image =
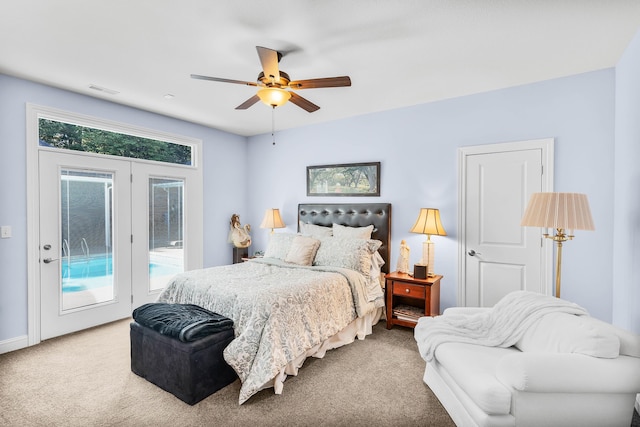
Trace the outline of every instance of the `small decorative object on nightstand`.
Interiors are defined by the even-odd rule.
[[[400,246],[400,255],[398,259],[397,268],[398,272],[406,273],[410,273],[409,267],[410,253],[410,249],[405,240],[403,239]]]
[[[385,275],[386,305],[386,315],[387,329],[391,329],[393,325],[399,325],[414,328],[417,322],[419,317],[439,315],[440,297],[440,281],[443,276],[439,275],[435,275],[426,279],[416,279],[408,274],[397,272],[393,272]]]

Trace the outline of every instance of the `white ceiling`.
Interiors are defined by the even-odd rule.
[[[352,87],[300,90],[300,94],[322,108],[311,114],[290,103],[275,110],[276,129],[291,128],[523,84],[614,66],[640,26],[640,0],[232,0],[0,0],[0,72],[217,128],[244,136],[271,132],[272,118],[270,107],[259,103],[245,111],[234,108],[255,93],[255,87],[191,79],[190,73],[254,82],[261,69],[255,46],[259,45],[282,51],[280,66],[293,80],[350,75]],[[91,84],[119,92],[113,95],[90,89]]]

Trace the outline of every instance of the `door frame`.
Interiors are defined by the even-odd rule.
[[[27,346],[32,346],[41,342],[40,244],[39,223],[40,199],[38,155],[40,150],[52,150],[51,148],[41,147],[38,140],[39,130],[37,121],[41,118],[50,119],[124,133],[135,136],[160,140],[191,146],[194,151],[191,166],[174,165],[178,167],[186,167],[198,170],[200,193],[203,194],[202,140],[94,117],[26,102],[26,124],[27,198],[27,342]],[[189,265],[201,267],[203,262],[203,240],[202,233],[195,233],[194,247],[198,248],[198,253],[191,254],[194,262]],[[203,202],[201,197],[189,208],[198,210],[196,224],[190,224],[191,227],[202,230],[203,220]],[[157,162],[114,156],[77,152],[78,155],[112,157],[117,159],[153,163]]]
[[[462,147],[458,149],[458,273],[457,296],[457,306],[466,307],[466,271],[465,267],[466,251],[466,222],[467,212],[466,199],[467,157],[473,155],[540,149],[542,153],[542,164],[543,170],[541,187],[543,192],[553,191],[554,175],[554,138],[539,139]],[[541,275],[546,295],[551,293],[553,280],[553,271],[552,267],[553,243],[550,239],[542,239],[542,260],[541,265],[542,271]]]

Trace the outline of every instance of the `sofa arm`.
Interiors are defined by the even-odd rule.
[[[593,357],[585,355],[570,353],[544,353],[522,352],[504,356],[498,364],[497,377],[502,383],[519,391],[538,392],[579,392],[588,393],[592,392],[633,393],[640,393],[640,358],[625,356],[609,359]]]

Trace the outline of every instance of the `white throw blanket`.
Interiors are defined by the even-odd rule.
[[[544,315],[553,312],[561,312],[578,315],[584,315],[588,314],[585,309],[574,303],[553,297],[526,291],[515,291],[502,298],[492,309],[472,315],[448,315],[436,317],[421,317],[415,329],[415,338],[418,344],[419,351],[424,360],[428,362],[432,361],[436,350],[439,345],[448,342],[456,342],[498,347],[509,347],[515,344],[529,327]]]

